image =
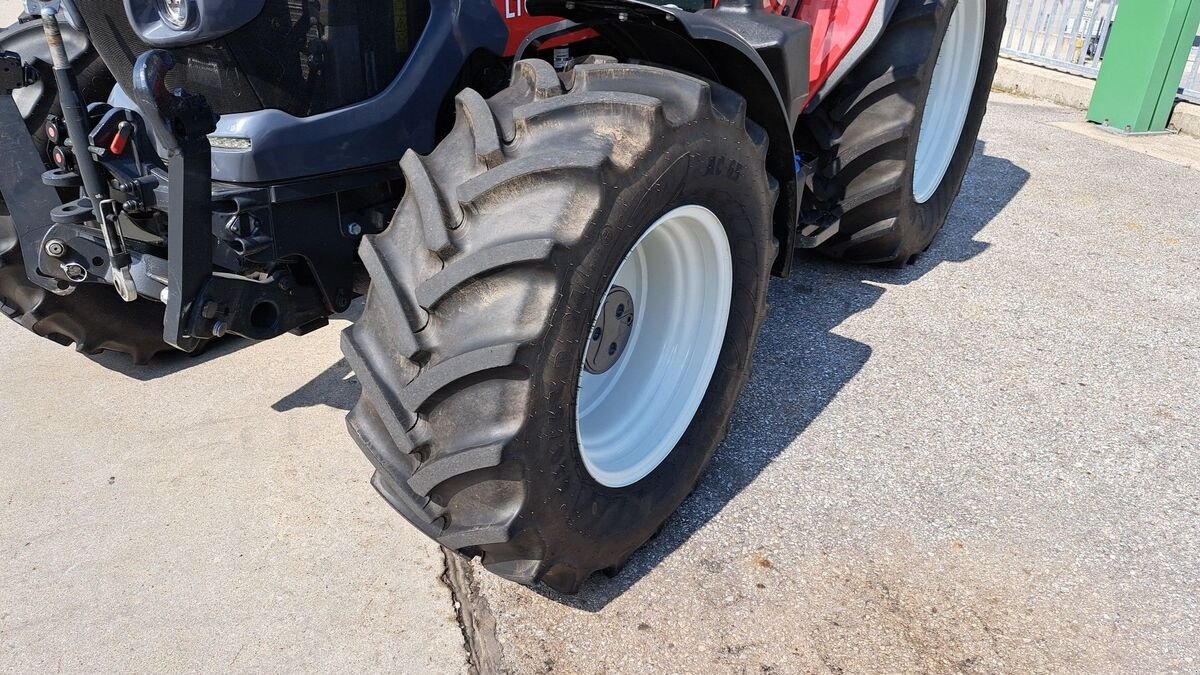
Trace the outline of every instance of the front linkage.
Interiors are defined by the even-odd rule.
[[[100,103],[85,105],[65,52],[55,10],[45,9],[41,17],[52,59],[63,116],[49,118],[45,129],[56,168],[45,171],[12,96],[0,96],[0,154],[6,159],[0,182],[16,224],[29,281],[56,295],[71,295],[81,284],[108,284],[127,303],[144,296],[165,303],[163,341],[185,352],[195,351],[207,340],[229,334],[264,340],[288,331],[303,332],[325,325],[327,315],[347,309],[354,293],[354,250],[365,226],[355,221],[333,230],[326,225],[343,217],[347,195],[374,202],[360,193],[389,195],[398,170],[387,168],[359,171],[328,180],[304,180],[281,186],[259,187],[213,183],[209,140],[217,118],[202,97],[167,88],[166,79],[175,62],[171,53],[155,49],[142,54],[135,65],[133,92],[138,111]],[[21,66],[20,55],[4,53],[5,93],[34,82],[37,72]],[[79,191],[84,196],[61,203],[60,191]],[[137,234],[126,239],[122,222]]]

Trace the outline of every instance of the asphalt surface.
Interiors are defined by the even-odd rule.
[[[146,371],[112,355],[88,359],[0,321],[0,614],[0,670],[17,672],[162,670],[463,672],[469,661],[453,598],[462,599],[476,667],[511,672],[1195,672],[1200,669],[1200,520],[1198,456],[1200,173],[1069,128],[1079,113],[997,95],[962,196],[942,237],[916,265],[900,272],[847,267],[804,256],[793,278],[772,285],[772,310],[729,438],[693,498],[615,579],[595,578],[572,598],[515,586],[470,567],[453,566],[456,596],[443,580],[442,553],[387,508],[368,486],[369,466],[345,434],[342,418],[358,389],[337,349],[338,327],[259,344],[232,341],[199,358],[171,358]]]
[[[899,272],[848,267],[805,256],[793,278],[775,283],[751,381],[742,397],[731,433],[698,490],[661,534],[616,579],[595,578],[573,598],[522,588],[477,571],[475,602],[497,625],[489,655],[510,672],[845,673],[874,672],[1199,672],[1200,668],[1200,434],[1197,390],[1200,383],[1200,172],[1053,125],[1077,120],[1077,112],[998,94],[992,101],[975,162],[944,233],[918,264]],[[1176,138],[1177,154],[1195,156],[1196,142]]]

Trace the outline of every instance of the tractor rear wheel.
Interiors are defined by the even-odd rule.
[[[343,335],[344,352],[362,384],[362,397],[347,419],[350,431],[375,466],[374,486],[404,517],[447,548],[481,558],[486,569],[512,580],[573,593],[592,572],[617,568],[654,533],[692,490],[724,435],[735,401],[749,373],[753,346],[765,311],[765,294],[774,251],[770,220],[778,189],[765,170],[767,135],[746,117],[745,101],[727,89],[675,72],[593,58],[560,77],[546,61],[518,61],[510,87],[488,100],[469,88],[457,96],[457,125],[428,157],[409,152],[401,161],[408,189],[388,230],[365,238],[360,252],[372,279],[363,317]]]
[[[807,128],[822,151],[812,189],[817,200],[806,207],[834,214],[840,221],[839,232],[821,247],[823,254],[853,262],[906,265],[926,250],[947,219],[970,162],[988,100],[1005,21],[1006,0],[901,0],[880,41],[812,113],[805,116]]]

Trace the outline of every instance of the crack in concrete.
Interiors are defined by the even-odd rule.
[[[491,675],[500,673],[501,649],[496,633],[496,623],[487,602],[480,593],[480,588],[470,561],[463,558],[454,552],[442,547],[444,570],[439,578],[449,589],[457,621],[463,637],[468,659],[469,671],[473,675]]]

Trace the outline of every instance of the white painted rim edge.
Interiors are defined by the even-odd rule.
[[[921,122],[913,172],[913,195],[916,203],[924,203],[933,197],[942,184],[960,142],[974,93],[982,58],[982,50],[986,25],[986,0],[959,0],[954,10],[939,50]]]
[[[703,206],[685,205],[666,213],[646,230],[623,260],[606,291],[618,285],[629,291],[634,300],[635,323],[622,355],[608,371],[597,375],[581,369],[577,392],[575,422],[580,454],[591,477],[609,488],[626,487],[644,478],[662,463],[678,443],[695,416],[714,374],[727,328],[733,281],[732,255],[727,235],[718,217]],[[598,311],[590,327],[595,328],[599,319]]]

